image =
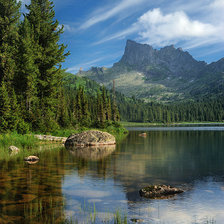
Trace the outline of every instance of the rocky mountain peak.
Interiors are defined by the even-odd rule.
[[[124,54],[120,62],[127,64],[136,66],[137,65],[145,64],[149,63],[153,61],[156,50],[153,49],[152,46],[145,44],[141,44],[131,40],[127,40]]]
[[[214,71],[219,72],[224,72],[224,58],[222,58],[216,62],[214,62],[210,64],[209,65],[208,67]]]
[[[187,77],[194,76],[206,66],[206,62],[200,62],[194,59],[189,53],[185,51],[181,48],[176,49],[174,45],[166,46],[159,50],[153,49],[153,47],[147,44],[141,44],[131,40],[127,40],[124,54],[119,63],[122,63],[128,66],[130,65],[134,67],[143,71],[145,67],[151,66],[152,67],[156,67],[165,68],[169,74],[172,74],[176,76],[183,76],[183,75]]]

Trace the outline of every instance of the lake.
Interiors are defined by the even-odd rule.
[[[78,223],[112,223],[114,213],[118,212],[122,216],[127,216],[128,222],[132,219],[141,219],[143,223],[223,223],[224,217],[224,127],[180,127],[130,128],[129,135],[114,148],[109,148],[107,153],[95,153],[91,152],[77,153],[61,148],[53,150],[47,150],[39,154],[40,160],[37,164],[30,165],[21,160],[8,162],[0,161],[0,223]],[[186,192],[167,199],[149,199],[140,197],[139,190],[150,184],[166,184],[184,188]],[[147,132],[147,138],[138,135],[143,132]]]

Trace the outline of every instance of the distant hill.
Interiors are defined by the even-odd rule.
[[[224,58],[220,59],[219,61],[208,64],[203,61],[196,61],[188,52],[184,51],[180,48],[176,49],[173,45],[164,47],[159,50],[153,49],[152,46],[145,44],[140,44],[130,40],[127,40],[124,54],[119,62],[115,63],[112,68],[98,67],[93,67],[88,71],[79,72],[77,75],[83,77],[87,77],[101,84],[103,84],[108,88],[112,88],[113,79],[115,80],[116,90],[130,97],[134,96],[137,98],[142,99],[148,102],[152,101],[161,102],[170,102],[186,100],[196,100],[202,97],[216,98],[224,95]]]

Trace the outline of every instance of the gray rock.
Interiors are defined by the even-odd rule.
[[[117,144],[114,136],[106,132],[99,131],[95,130],[89,130],[91,131],[86,131],[78,134],[74,134],[68,137],[65,143],[65,146],[66,148],[77,147],[96,146],[111,145]]]
[[[133,218],[131,219],[130,220],[130,221],[136,223],[140,223],[144,221],[143,219]]]
[[[162,199],[167,198],[176,194],[182,193],[185,192],[181,189],[169,186],[170,185],[151,185],[149,186],[144,188],[139,191],[140,195],[140,196],[148,198],[156,199],[157,198]]]
[[[26,161],[35,162],[33,161],[37,161],[40,159],[36,156],[27,156],[29,157],[25,157],[24,160]]]
[[[15,146],[11,146],[10,145],[9,150],[11,154],[15,154],[19,153],[20,149]]]

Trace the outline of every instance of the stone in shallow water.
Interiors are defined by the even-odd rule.
[[[40,159],[36,156],[27,156],[29,157],[25,157],[24,160],[26,161],[35,162],[33,161],[37,161]]]
[[[135,223],[139,223],[145,221],[143,219],[133,218],[131,219],[130,220],[130,221]]]
[[[175,196],[173,195],[185,192],[181,189],[169,186],[170,185],[153,185],[146,187],[142,189],[139,191],[140,195],[140,196],[154,199],[158,198],[159,199],[168,198],[166,197]]]

